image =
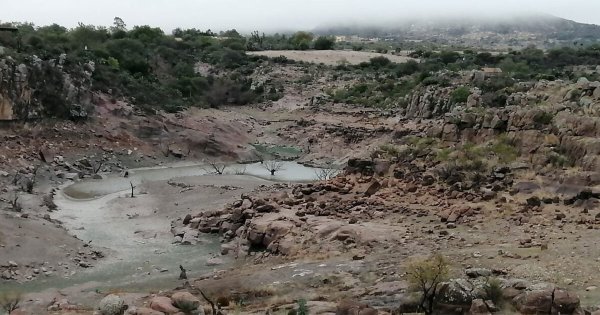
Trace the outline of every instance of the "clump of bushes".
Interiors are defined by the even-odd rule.
[[[470,94],[470,90],[466,87],[457,87],[452,93],[450,99],[453,103],[466,103]]]

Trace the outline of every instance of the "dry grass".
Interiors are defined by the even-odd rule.
[[[364,62],[368,62],[371,58],[383,56],[396,63],[404,63],[410,60],[415,60],[412,58],[388,54],[383,54],[371,52],[348,51],[336,50],[308,51],[296,51],[292,50],[274,51],[264,51],[248,52],[248,54],[266,56],[271,58],[283,56],[291,60],[314,63],[321,63],[333,66],[344,63],[353,64],[358,64]]]

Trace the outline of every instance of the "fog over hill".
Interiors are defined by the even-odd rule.
[[[450,36],[460,36],[475,32],[490,32],[502,34],[507,34],[517,32],[524,32],[541,34],[550,39],[556,39],[565,40],[582,38],[589,39],[595,39],[600,37],[600,26],[592,24],[585,24],[549,15],[539,14],[498,17],[478,17],[474,16],[466,17],[448,17],[440,16],[436,18],[432,17],[422,17],[383,21],[378,23],[342,23],[335,25],[324,25],[316,28],[315,32],[326,34],[381,36],[389,35],[400,37],[435,32]]]
[[[380,21],[376,23],[344,23],[325,25],[315,28],[315,33],[326,35],[334,35],[357,36],[365,38],[377,38],[399,40],[428,41],[443,44],[450,44],[468,46],[503,47],[517,47],[521,45],[526,46],[532,44],[547,47],[559,45],[577,45],[595,43],[600,39],[600,26],[592,24],[586,24],[546,14],[521,14],[499,17],[489,16],[455,16],[419,17]]]
[[[168,32],[176,27],[221,30],[234,28],[246,33],[256,30],[267,32],[295,31],[301,29],[309,30],[321,25],[347,25],[352,22],[366,25],[387,21],[405,20],[416,17],[420,20],[441,20],[449,16],[460,17],[459,20],[471,16],[484,20],[501,17],[527,16],[536,13],[549,14],[584,23],[593,23],[600,24],[600,19],[596,12],[600,11],[600,1],[582,0],[561,1],[557,0],[488,0],[484,1],[464,0],[422,0],[418,1],[398,0],[374,0],[370,1],[358,0],[262,0],[258,1],[236,0],[209,1],[205,0],[181,0],[175,1],[153,0],[106,0],[100,5],[90,6],[89,1],[63,0],[50,1],[38,0],[21,0],[17,1],[3,1],[0,13],[0,21],[28,21],[40,26],[55,23],[69,27],[75,27],[80,22],[87,24],[110,26],[114,17],[119,16],[129,25],[145,25],[158,26]]]

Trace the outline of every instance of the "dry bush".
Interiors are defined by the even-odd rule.
[[[205,167],[205,171],[209,174],[224,175],[225,171],[228,166],[227,164],[219,162],[215,160],[207,160],[207,166]]]
[[[18,308],[21,301],[22,297],[21,293],[17,292],[12,292],[6,291],[8,292],[0,292],[0,306],[5,312],[10,313]]]

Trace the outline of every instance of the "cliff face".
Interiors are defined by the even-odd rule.
[[[68,64],[67,56],[63,54],[57,59],[43,60],[34,55],[28,58],[23,62],[18,62],[10,56],[0,59],[0,120],[19,120],[36,119],[46,117],[55,117],[77,119],[87,118],[87,114],[92,108],[92,95],[91,90],[94,67],[93,61],[83,64]]]
[[[429,87],[417,91],[406,111],[407,118],[424,118],[436,121],[427,131],[428,136],[441,139],[448,142],[466,142],[481,143],[492,140],[500,134],[508,135],[523,154],[528,154],[539,163],[543,165],[548,157],[557,152],[566,156],[574,163],[587,171],[600,172],[600,94],[600,82],[590,82],[582,78],[577,84],[560,81],[542,81],[532,85],[528,91],[515,93],[509,96],[505,106],[496,108],[488,107],[479,100],[474,102],[477,97],[476,93],[472,94],[466,106],[449,105],[448,97],[449,93],[446,87],[437,88]]]

